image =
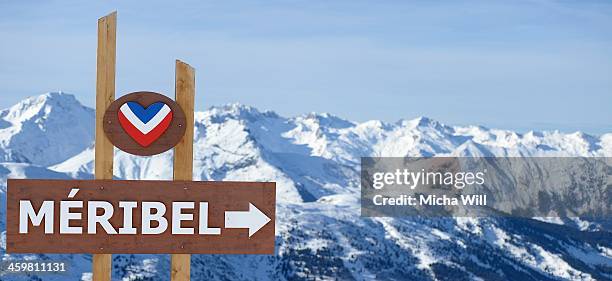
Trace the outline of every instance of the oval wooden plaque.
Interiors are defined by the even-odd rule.
[[[127,94],[114,101],[105,112],[103,120],[103,128],[106,135],[114,146],[128,153],[143,156],[148,156],[162,153],[174,147],[182,138],[185,133],[186,118],[184,112],[175,101],[161,94],[153,92],[142,91]]]

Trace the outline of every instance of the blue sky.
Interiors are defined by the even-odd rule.
[[[60,90],[74,94],[87,105],[94,105],[96,29],[97,18],[114,10],[118,11],[117,95],[139,90],[152,90],[174,96],[174,59],[179,58],[193,65],[197,72],[196,109],[232,102],[239,102],[291,116],[309,112],[328,112],[355,121],[378,119],[389,121],[426,115],[447,124],[477,124],[520,131],[550,129],[569,131],[580,130],[596,134],[612,131],[612,2],[597,1],[242,1],[0,1],[0,108],[5,108],[28,96]]]

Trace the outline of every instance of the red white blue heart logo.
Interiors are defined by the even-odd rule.
[[[143,147],[147,147],[157,140],[168,128],[171,123],[173,117],[173,113],[170,107],[166,104],[162,102],[157,102],[153,103],[146,108],[134,101],[128,101],[120,106],[118,113],[118,119],[121,126],[128,135],[135,141]]]
[[[185,114],[178,103],[164,95],[158,93],[146,91],[140,91],[127,94],[114,101],[107,107],[102,121],[104,133],[109,141],[116,147],[123,151],[134,155],[149,156],[162,153],[171,149],[181,141],[186,132],[186,128],[193,125],[188,124]]]

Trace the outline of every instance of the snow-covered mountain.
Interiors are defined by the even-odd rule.
[[[91,126],[95,116],[93,109],[83,106],[71,95],[60,93],[49,93],[26,99],[10,108],[0,111],[0,157],[1,161],[29,163],[44,166],[58,163],[88,147],[92,143],[95,127]]]
[[[612,156],[612,132],[598,137],[582,133],[532,132],[524,134],[475,126],[449,126],[424,117],[390,123],[375,121],[356,123],[328,114],[311,114],[290,118],[238,104],[231,104],[196,113],[194,180],[244,180],[277,182],[277,256],[223,256],[195,255],[192,259],[192,279],[241,280],[472,280],[476,279],[491,280],[612,280],[612,235],[608,224],[573,220],[442,218],[437,219],[401,218],[361,218],[359,204],[359,160],[363,156]],[[1,193],[5,191],[6,177],[50,178],[90,178],[93,171],[93,143],[94,111],[80,104],[71,94],[50,93],[27,99],[8,109],[0,111],[0,156],[4,162],[0,164]],[[172,151],[150,157],[136,157],[116,150],[114,175],[119,179],[170,179],[172,172]],[[120,280],[168,280],[169,257],[165,255],[115,255],[113,278]],[[33,258],[65,259],[71,261],[70,279],[90,278],[90,255],[32,255]],[[0,275],[1,280],[21,280],[29,277]],[[66,280],[66,276],[44,275],[43,280]],[[6,197],[2,195],[0,212],[4,212]],[[3,259],[23,258],[23,255],[5,255]]]

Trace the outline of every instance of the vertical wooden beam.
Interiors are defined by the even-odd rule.
[[[96,92],[96,118],[95,141],[95,179],[112,179],[113,173],[113,145],[105,135],[103,129],[103,118],[106,108],[115,100],[115,75],[116,53],[116,26],[117,14],[114,12],[99,19],[98,24],[97,65]],[[94,254],[92,270],[94,281],[111,281],[111,254]]]
[[[174,148],[174,159],[173,172],[174,180],[193,180],[193,148],[194,126],[194,110],[195,88],[195,71],[190,65],[178,60],[176,61],[175,92],[175,100],[185,113],[186,117],[186,129],[184,137]],[[171,258],[171,281],[185,281],[190,280],[190,254],[173,254]]]

